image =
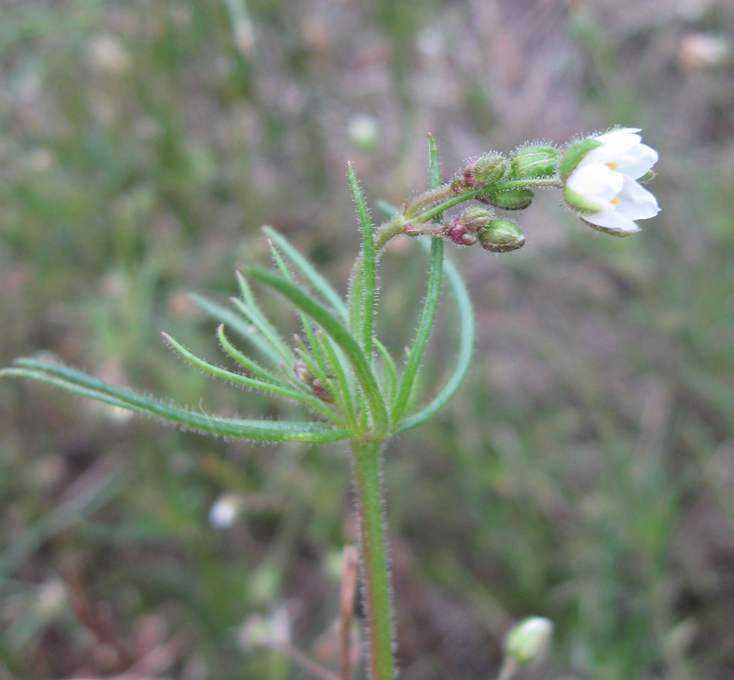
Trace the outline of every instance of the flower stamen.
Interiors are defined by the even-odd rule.
[[[604,164],[612,170],[616,170],[617,168],[617,163],[613,162],[608,162]]]

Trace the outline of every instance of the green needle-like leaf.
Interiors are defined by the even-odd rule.
[[[337,312],[344,322],[348,321],[348,310],[342,298],[326,279],[320,275],[313,265],[295,249],[284,236],[269,226],[263,226],[263,231],[278,247],[284,255],[312,286],[314,290],[322,296]]]
[[[222,436],[260,441],[280,442],[293,441],[312,443],[322,443],[349,439],[352,435],[351,431],[334,428],[324,423],[281,421],[266,421],[226,418],[188,411],[179,407],[167,405],[131,390],[106,384],[82,372],[58,364],[32,359],[20,359],[15,362],[17,368],[10,368],[0,371],[0,377],[22,377],[53,385],[74,394],[174,423],[188,429]]]
[[[409,351],[408,358],[392,412],[392,419],[394,423],[399,423],[408,408],[408,403],[412,393],[420,364],[430,332],[434,322],[439,300],[443,258],[443,240],[434,237],[431,244],[430,267],[428,286],[422,313],[415,339]]]
[[[340,408],[349,426],[356,431],[357,426],[354,409],[349,386],[344,369],[332,344],[332,340],[323,333],[317,332],[317,340],[321,346],[322,351],[327,360],[328,365],[335,378],[332,382],[336,391],[335,395],[340,404]]]
[[[235,273],[243,298],[244,299],[230,298],[233,303],[252,323],[263,335],[278,353],[282,357],[281,361],[290,367],[294,364],[296,360],[293,351],[260,308],[244,276],[239,271]]]
[[[431,402],[418,412],[407,418],[396,427],[395,435],[414,428],[424,423],[446,406],[453,397],[466,377],[472,360],[474,343],[474,318],[472,304],[462,278],[458,271],[451,261],[446,259],[444,263],[444,271],[455,301],[459,317],[459,346],[457,362],[452,374],[446,384],[434,398]]]
[[[367,206],[356,176],[353,166],[349,163],[348,170],[348,176],[354,199],[361,227],[363,245],[362,258],[362,306],[362,327],[361,344],[365,353],[369,357],[372,351],[372,341],[375,306],[376,286],[376,252],[374,238],[373,227]]]
[[[224,331],[224,324],[220,324],[217,330],[217,337],[224,352],[230,356],[234,361],[253,374],[263,380],[278,384],[284,387],[290,387],[290,385],[279,377],[239,351],[229,340]]]
[[[318,344],[310,321],[306,315],[299,311],[299,317],[310,346],[316,365],[312,369],[315,374],[324,384],[328,376],[328,371],[326,367],[326,361],[322,355]],[[269,243],[272,256],[283,277],[294,284],[293,276],[276,246],[270,241]],[[305,354],[298,355],[305,361],[309,362],[308,358],[309,350],[304,345],[300,348]],[[302,341],[296,336],[299,343],[303,345]]]
[[[388,350],[378,338],[374,336],[373,342],[382,359],[384,368],[384,392],[387,403],[392,404],[395,396],[398,385],[398,377],[395,364]]]
[[[223,323],[249,342],[264,356],[270,360],[277,367],[282,361],[281,356],[261,333],[257,330],[256,326],[231,310],[207,299],[197,294],[190,294],[190,299],[199,307],[215,319]]]
[[[314,396],[302,393],[290,387],[283,387],[279,384],[267,382],[255,379],[215,366],[195,355],[173,338],[165,333],[163,335],[167,343],[183,358],[194,366],[208,374],[223,380],[246,387],[259,390],[301,402],[320,414],[336,423],[341,424],[340,420],[329,406]]]
[[[430,332],[434,322],[440,296],[443,259],[443,241],[439,238],[433,238],[431,246],[428,287],[421,318],[414,342],[409,352],[408,359],[395,402],[392,413],[393,422],[398,423],[410,407],[416,393],[416,380],[421,361]],[[433,136],[429,134],[429,165],[430,185],[432,190],[439,188],[441,184],[440,168],[437,148]]]
[[[440,166],[437,146],[434,138],[432,134],[429,134],[429,174],[430,190],[438,190],[441,186],[441,181]]]
[[[360,346],[345,327],[326,308],[296,285],[271,271],[258,267],[250,267],[246,270],[252,278],[279,292],[310,317],[327,333],[344,352],[351,363],[358,381],[368,403],[373,417],[376,434],[383,435],[387,431],[388,417],[385,405],[378,384],[369,364]]]

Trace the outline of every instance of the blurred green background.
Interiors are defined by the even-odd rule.
[[[209,358],[218,356],[213,327],[186,297],[194,290],[224,301],[235,292],[233,270],[244,262],[268,260],[260,224],[269,223],[288,235],[344,291],[359,238],[344,170],[352,159],[371,203],[380,197],[398,204],[427,185],[426,133],[436,135],[446,177],[472,155],[538,138],[556,142],[618,124],[643,127],[645,141],[661,151],[653,189],[663,210],[636,238],[619,240],[592,233],[545,192],[521,218],[528,245],[513,256],[493,257],[476,249],[448,249],[467,280],[477,311],[478,344],[470,377],[450,407],[431,424],[392,443],[385,464],[403,680],[488,680],[498,668],[503,636],[514,620],[532,613],[552,618],[557,632],[551,660],[525,678],[718,680],[734,677],[734,12],[730,0],[477,0],[446,2],[427,0],[238,0],[0,0],[0,365],[43,349],[102,378],[224,413],[277,417],[281,406],[212,381],[184,366],[159,340],[163,328]],[[300,649],[333,668],[341,548],[354,540],[349,459],[340,447],[256,447],[179,432],[35,386],[6,381],[0,385],[0,678],[107,677],[130,670],[144,677],[281,680],[311,677],[277,654],[247,649],[246,631],[256,615],[274,615]],[[425,279],[425,255],[404,240],[382,258],[381,334],[398,351],[410,337]],[[446,297],[430,349],[437,381],[453,359],[452,309]],[[211,505],[224,494],[235,494],[242,512],[231,528],[217,532],[207,521]],[[290,312],[267,302],[285,328],[297,328]]]

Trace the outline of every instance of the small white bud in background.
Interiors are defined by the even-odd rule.
[[[691,33],[681,38],[678,55],[681,65],[688,70],[692,71],[710,67],[717,67],[731,60],[734,56],[734,45],[730,37],[709,33]]]
[[[63,581],[55,579],[43,584],[38,590],[34,608],[36,614],[44,623],[55,620],[62,612],[68,601],[68,590]]]
[[[97,36],[90,41],[89,46],[89,56],[93,67],[99,72],[114,75],[122,75],[128,72],[131,67],[131,60],[127,52],[120,41],[114,36],[107,34]]]
[[[549,619],[541,617],[531,617],[523,620],[512,629],[505,638],[505,652],[508,659],[512,659],[517,665],[524,665],[543,660],[549,652],[553,633],[554,625]]]
[[[374,150],[379,142],[380,136],[379,128],[375,118],[367,114],[357,114],[351,118],[348,124],[348,136],[352,144],[359,149],[366,152]]]
[[[243,504],[240,496],[236,494],[225,494],[218,499],[211,507],[209,514],[209,523],[215,529],[220,530],[224,530],[231,527],[241,512]]]

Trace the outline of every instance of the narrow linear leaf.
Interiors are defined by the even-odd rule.
[[[388,416],[381,392],[369,364],[358,343],[344,326],[322,305],[297,286],[271,271],[258,267],[249,267],[247,271],[252,278],[280,293],[315,321],[342,349],[351,363],[358,381],[369,405],[377,434],[383,434],[387,431]]]
[[[437,146],[434,138],[432,134],[428,134],[429,148],[429,172],[430,190],[438,190],[441,186],[441,179],[440,166]]]
[[[227,337],[224,330],[224,324],[220,324],[217,330],[217,337],[224,352],[232,358],[237,363],[254,375],[264,380],[286,387],[291,387],[289,384],[273,373],[269,371],[258,363],[245,355],[232,344]]]
[[[163,335],[167,343],[183,358],[191,364],[206,373],[222,380],[253,389],[257,389],[266,392],[304,403],[320,414],[338,424],[342,424],[332,409],[326,404],[314,396],[297,391],[291,387],[284,387],[280,385],[255,379],[215,366],[192,353],[172,337],[164,333]]]
[[[370,357],[372,349],[371,345],[372,341],[375,307],[376,285],[376,252],[374,238],[373,227],[367,206],[353,167],[350,162],[348,169],[348,176],[354,199],[361,227],[363,247],[362,252],[362,343],[365,354]]]
[[[431,244],[429,279],[421,317],[415,339],[410,349],[406,365],[392,412],[393,423],[399,423],[406,412],[428,338],[434,322],[440,296],[440,287],[442,274],[443,252],[443,241],[439,238],[433,238]]]
[[[325,423],[307,422],[250,420],[220,417],[201,413],[195,413],[179,407],[167,405],[128,389],[108,385],[80,371],[58,364],[32,359],[20,359],[15,362],[18,368],[10,368],[0,371],[0,377],[23,377],[56,386],[74,394],[161,419],[189,429],[227,437],[248,439],[253,441],[323,443],[348,439],[353,435],[350,431],[335,428]]]
[[[313,328],[309,319],[304,313],[299,310],[298,314],[314,358],[316,365],[312,370],[318,379],[325,383],[328,376],[328,372],[325,359],[322,355],[314,334]],[[269,244],[272,256],[283,277],[292,283],[295,283],[293,276],[276,246],[271,240]],[[305,346],[301,347],[302,352],[301,359],[309,363],[307,356],[309,352]]]
[[[190,299],[201,309],[220,322],[226,325],[251,344],[264,356],[276,366],[280,364],[282,360],[280,355],[260,332],[259,333],[252,323],[229,309],[196,294],[190,294]]]
[[[357,427],[352,399],[350,393],[349,386],[343,366],[336,352],[331,344],[332,340],[323,333],[317,333],[317,340],[320,344],[329,366],[335,378],[332,382],[336,391],[336,396],[340,403],[340,407],[348,425],[356,431]]]
[[[444,263],[445,274],[454,298],[459,318],[459,345],[457,363],[448,381],[431,402],[418,412],[407,418],[396,427],[395,435],[414,428],[424,423],[446,406],[453,397],[466,377],[472,361],[475,329],[473,309],[468,292],[461,276],[452,262],[447,259]]]
[[[236,276],[243,299],[231,298],[231,302],[239,309],[246,318],[250,320],[253,324],[281,356],[283,361],[288,365],[292,365],[295,361],[295,356],[290,347],[259,306],[244,276],[237,270]]]
[[[398,384],[398,377],[395,364],[388,350],[378,338],[374,336],[373,342],[382,359],[384,368],[384,389],[386,401],[392,404],[395,396]]]
[[[314,267],[284,236],[274,229],[268,226],[263,226],[263,231],[280,249],[283,253],[311,285],[336,311],[343,321],[348,321],[348,310],[342,298],[331,285]]]
[[[362,313],[364,292],[364,280],[361,259],[358,259],[352,270],[350,279],[349,296],[349,329],[354,338],[361,338],[364,318]]]

